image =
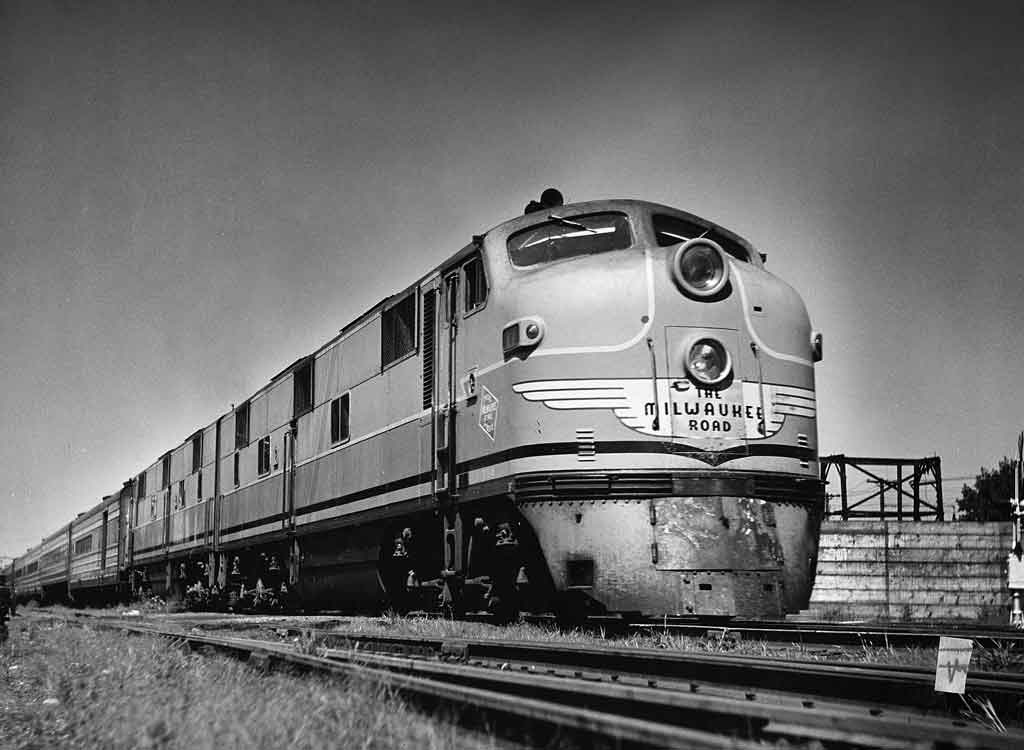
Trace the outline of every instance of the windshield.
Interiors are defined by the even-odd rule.
[[[659,246],[668,246],[699,237],[705,237],[715,242],[727,253],[738,260],[749,262],[750,258],[746,249],[739,243],[712,228],[708,228],[682,218],[660,214],[655,214],[652,218],[653,225],[657,241]]]
[[[557,209],[549,215],[549,221],[543,224],[532,226],[510,236],[507,243],[508,253],[513,265],[520,267],[535,265],[577,256],[598,253],[627,248],[632,244],[632,236],[626,216],[620,213],[601,213],[582,216],[563,216],[557,213]]]

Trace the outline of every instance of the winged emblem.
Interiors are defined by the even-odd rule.
[[[650,379],[634,378],[630,379],[587,379],[528,381],[513,385],[513,390],[528,401],[542,403],[549,408],[557,410],[609,409],[626,426],[642,433],[664,437],[758,439],[770,437],[780,430],[787,416],[816,418],[815,392],[809,389],[788,385],[738,381],[722,391],[711,392],[696,388],[689,381],[669,378]]]

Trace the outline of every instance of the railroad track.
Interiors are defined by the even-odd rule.
[[[921,670],[672,653],[656,650],[571,647],[556,644],[387,637],[315,633],[316,653],[298,653],[292,644],[188,632],[111,619],[94,621],[112,628],[172,638],[194,650],[227,651],[265,669],[280,666],[381,680],[417,700],[466,707],[516,721],[527,720],[617,741],[657,747],[755,747],[764,742],[823,742],[826,746],[945,748],[1024,747],[1024,733],[1015,729],[1005,735],[952,716],[955,705],[931,691],[933,676]],[[1024,680],[1020,675],[969,677],[968,692],[1019,708],[1024,697]]]
[[[955,713],[963,704],[958,698],[934,691],[934,671],[925,668],[839,662],[816,662],[633,648],[584,646],[549,643],[459,639],[433,639],[369,635],[325,633],[318,636],[324,644],[338,650],[345,649],[376,653],[453,658],[483,666],[502,665],[575,672],[582,670],[616,680],[640,677],[647,682],[683,683],[690,692],[710,691],[722,686],[739,689],[748,702],[777,694],[782,685],[787,693],[799,693],[802,702],[808,697],[861,702],[876,714],[894,706],[947,714]],[[968,678],[971,695],[989,700],[1000,709],[1023,719],[1024,673],[974,673]]]
[[[1014,647],[1024,649],[1024,631],[1009,629],[984,629],[951,625],[924,626],[904,624],[886,626],[879,624],[843,624],[793,621],[761,622],[731,621],[719,623],[651,620],[618,625],[611,621],[604,626],[595,618],[593,625],[637,633],[664,633],[697,637],[708,635],[775,642],[841,646],[910,647],[935,647],[940,636],[952,636],[969,639],[986,648]]]
[[[1024,662],[1024,631],[1011,628],[980,628],[949,624],[921,625],[914,624],[838,623],[795,621],[693,620],[678,618],[631,620],[618,617],[590,616],[576,625],[582,629],[609,636],[640,635],[675,635],[699,638],[735,639],[775,643],[832,646],[870,646],[888,648],[937,647],[940,636],[950,636],[971,639],[979,646],[990,649],[1019,649]],[[289,620],[302,620],[314,627],[328,627],[345,621],[344,616],[336,613],[318,615],[277,613],[255,614],[216,614],[190,613],[198,626],[210,625],[223,629],[247,629],[254,622]],[[544,626],[557,627],[557,618],[549,615],[530,615],[523,619],[529,623]],[[494,623],[494,617],[478,614],[461,618],[471,622]],[[437,613],[419,612],[414,615],[434,619],[442,616]]]

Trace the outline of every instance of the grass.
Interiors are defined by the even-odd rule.
[[[418,713],[385,688],[369,682],[260,672],[230,658],[193,655],[161,639],[69,626],[60,621],[13,619],[10,638],[0,649],[0,746],[14,750],[55,747],[226,750],[246,748],[501,748],[509,744]]]
[[[425,716],[385,688],[369,682],[260,672],[232,659],[194,655],[166,640],[91,628],[84,617],[76,627],[62,621],[69,612],[54,612],[55,617],[19,617],[12,620],[11,639],[0,647],[0,747],[21,750],[55,747],[224,749],[241,748],[464,748],[476,750],[517,747],[509,740],[459,729],[442,715]],[[603,633],[584,630],[558,631],[552,627],[522,622],[507,626],[432,618],[389,615],[381,617],[345,617],[333,632],[415,636],[434,639],[457,638],[532,641],[800,659],[914,665],[935,668],[936,650],[923,648],[802,646],[738,640],[713,631],[703,639],[655,630],[643,634],[605,638]],[[1012,648],[976,649],[970,670],[1021,668],[1021,652]],[[230,635],[279,639],[289,631],[274,625],[291,618],[271,617],[248,632],[236,631]],[[289,638],[300,652],[317,653],[316,629]],[[967,706],[966,717],[988,724],[995,711],[980,704]],[[172,625],[176,618],[148,612],[145,621]]]

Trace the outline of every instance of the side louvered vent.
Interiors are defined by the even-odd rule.
[[[594,428],[576,428],[577,450],[577,457],[578,461],[594,461],[596,452]]]
[[[435,344],[436,290],[429,290],[423,294],[423,333],[422,337],[423,345],[423,376],[422,380],[423,396],[423,408],[428,409],[432,406],[434,390],[435,368]]]

